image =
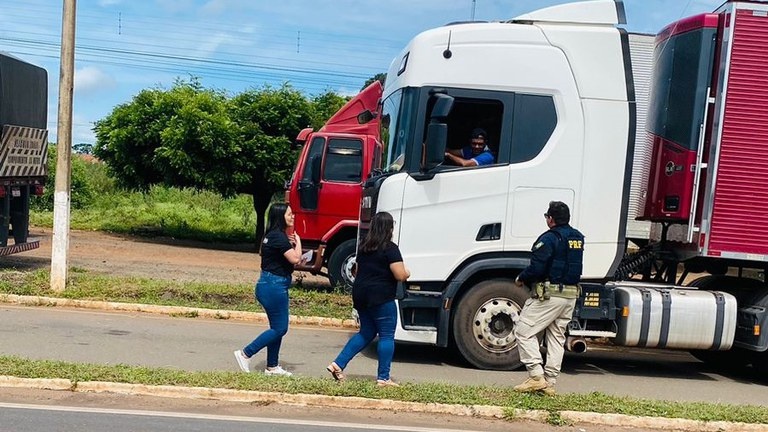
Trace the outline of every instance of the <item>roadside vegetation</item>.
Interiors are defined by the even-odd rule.
[[[233,284],[171,281],[131,277],[119,277],[94,274],[74,267],[70,272],[67,289],[61,293],[55,293],[50,288],[50,272],[46,270],[23,272],[8,270],[0,271],[0,293],[33,296],[43,296],[82,300],[88,300],[172,306],[179,306],[240,311],[264,312],[263,308],[254,300],[253,284]],[[351,317],[352,305],[351,296],[341,291],[321,291],[293,286],[290,290],[290,310],[292,315],[347,319]]]
[[[240,243],[255,243],[256,219],[252,196],[243,194],[225,198],[215,192],[158,185],[151,186],[145,191],[131,191],[118,187],[114,179],[109,176],[105,164],[87,155],[75,155],[72,160],[71,229],[92,230],[147,236],[162,236],[211,242]],[[49,175],[44,196],[33,199],[30,222],[32,226],[51,227],[53,223],[53,200],[56,153],[55,147],[51,146],[49,153]]]
[[[97,381],[140,384],[222,388],[295,394],[310,394],[359,397],[413,402],[470,405],[492,405],[508,408],[507,415],[509,419],[514,419],[514,409],[550,411],[550,421],[556,423],[559,418],[558,412],[566,410],[686,419],[705,421],[725,421],[768,424],[768,408],[755,406],[661,401],[612,396],[595,392],[588,394],[562,394],[552,397],[536,394],[518,394],[508,387],[455,385],[442,383],[404,383],[398,388],[378,388],[373,380],[349,379],[340,384],[331,379],[297,376],[287,378],[269,377],[259,373],[245,374],[237,372],[190,372],[173,369],[115,365],[80,364],[57,361],[33,360],[10,356],[0,356],[0,374],[25,378],[64,378],[74,382]]]

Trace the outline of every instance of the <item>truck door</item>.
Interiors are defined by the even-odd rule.
[[[299,184],[300,210],[302,214],[299,223],[299,234],[307,238],[320,240],[336,225],[343,220],[356,219],[359,209],[363,163],[363,143],[360,137],[326,136],[316,136],[312,140]]]
[[[399,244],[402,250],[408,250],[408,266],[415,280],[446,280],[451,271],[465,258],[480,253],[502,250],[502,227],[505,222],[509,167],[498,160],[500,143],[509,142],[511,130],[502,126],[511,116],[513,97],[512,92],[501,92],[461,89],[444,89],[445,93],[454,98],[453,108],[446,122],[448,126],[447,151],[459,153],[469,146],[473,130],[480,127],[487,132],[486,145],[494,156],[493,164],[470,167],[462,167],[445,163],[431,179],[421,180],[413,176],[405,178],[399,234]],[[462,154],[463,159],[471,159],[470,154]],[[430,89],[422,89],[427,95]]]

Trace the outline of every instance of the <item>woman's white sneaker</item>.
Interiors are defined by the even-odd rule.
[[[264,370],[265,375],[280,376],[284,376],[288,377],[294,375],[290,372],[285,370],[280,366],[279,365],[273,368],[268,368]]]
[[[234,350],[234,355],[238,364],[238,365],[242,371],[247,373],[250,372],[249,365],[249,361],[250,359],[246,357],[242,351],[243,350],[236,350],[235,352]]]

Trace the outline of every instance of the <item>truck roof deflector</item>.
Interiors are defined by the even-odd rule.
[[[626,19],[623,2],[622,0],[593,0],[589,1],[582,1],[563,4],[542,9],[518,16],[512,19],[511,22],[545,22],[602,25],[611,25],[626,24]]]

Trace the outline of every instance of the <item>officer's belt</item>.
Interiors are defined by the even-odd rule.
[[[571,299],[579,298],[580,292],[580,286],[578,285],[554,284],[547,281],[534,284],[532,291],[532,297],[537,298],[541,300],[545,300],[551,297],[557,297]]]

